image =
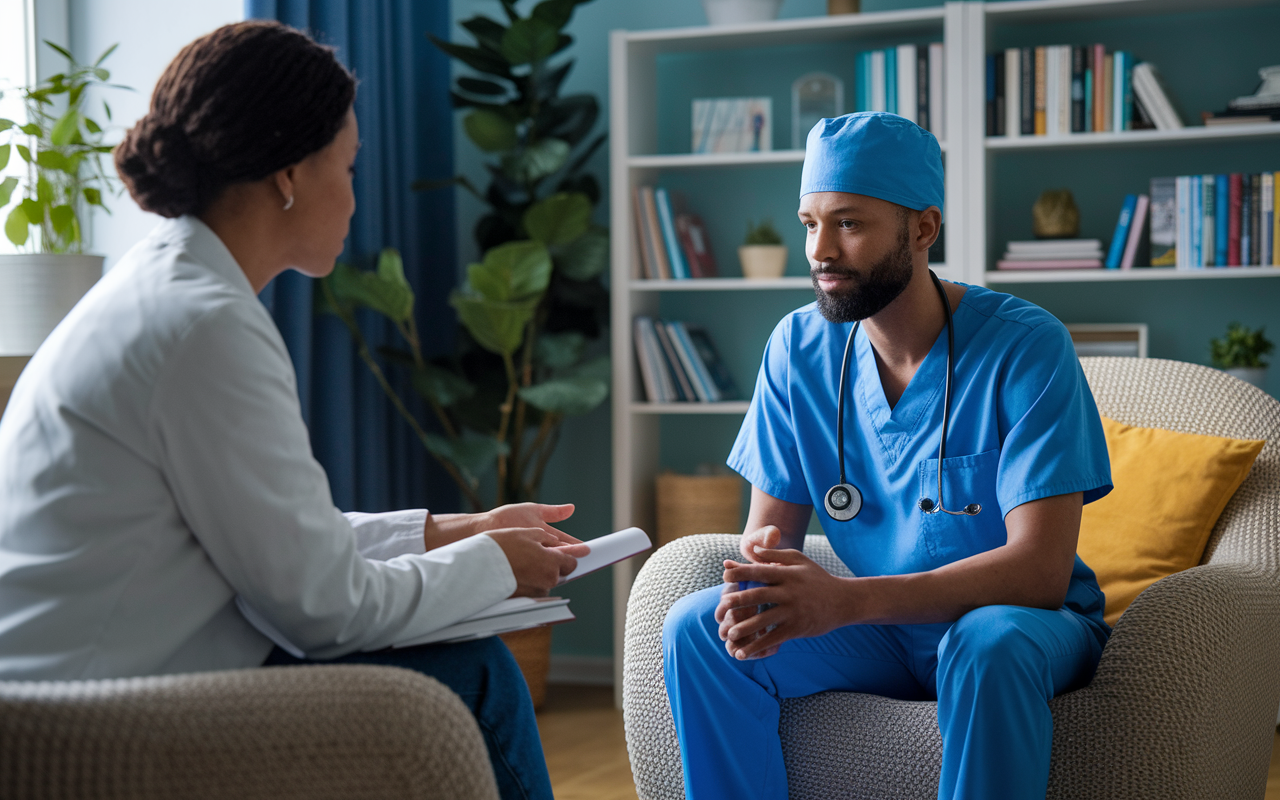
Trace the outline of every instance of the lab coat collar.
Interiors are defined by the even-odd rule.
[[[159,242],[180,247],[193,261],[206,267],[223,278],[234,287],[252,297],[256,296],[251,283],[232,254],[217,234],[197,217],[189,215],[163,220],[151,234]]]

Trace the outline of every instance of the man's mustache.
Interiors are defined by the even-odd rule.
[[[830,266],[819,268],[811,268],[810,273],[813,278],[833,277],[842,278],[850,278],[857,279],[856,273],[851,269]]]

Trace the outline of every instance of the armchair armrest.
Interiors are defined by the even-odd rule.
[[[497,800],[496,784],[478,725],[460,699],[438,681],[408,670],[373,666],[343,665],[287,667],[101,681],[0,683],[0,796],[22,800],[38,798],[335,798],[420,798]]]

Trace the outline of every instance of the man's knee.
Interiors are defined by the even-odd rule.
[[[940,641],[938,649],[938,667],[940,676],[960,671],[1007,678],[1019,673],[1040,672],[1046,660],[1042,647],[1019,621],[1026,609],[1012,606],[985,606],[970,612],[957,620]]]
[[[664,620],[663,629],[663,650],[669,653],[672,649],[691,646],[702,647],[710,643],[719,644],[718,626],[714,618],[714,610],[719,601],[720,587],[713,587],[712,590],[703,590],[682,597],[671,606]]]

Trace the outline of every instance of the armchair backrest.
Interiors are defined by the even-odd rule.
[[[1087,357],[1080,360],[1101,415],[1125,424],[1198,434],[1267,441],[1247,478],[1225,509],[1213,531],[1201,563],[1246,563],[1265,569],[1272,574],[1280,573],[1280,401],[1251,385],[1215,369],[1177,361],[1153,359]]]

